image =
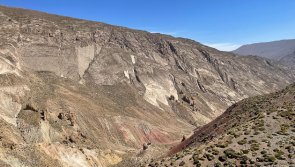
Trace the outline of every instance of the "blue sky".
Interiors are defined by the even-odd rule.
[[[173,35],[177,37],[186,37],[217,48],[223,50],[231,50],[243,44],[284,39],[291,39],[295,38],[295,0],[148,0],[55,0],[0,0],[0,4],[10,6],[32,9],[57,14],[79,18],[98,21],[116,25]]]

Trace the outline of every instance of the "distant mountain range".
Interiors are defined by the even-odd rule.
[[[288,40],[284,40],[268,42],[250,44],[246,45],[244,45],[233,51],[235,53],[241,55],[254,55],[263,57],[278,61],[283,64],[291,66],[295,65],[295,39],[292,39]]]

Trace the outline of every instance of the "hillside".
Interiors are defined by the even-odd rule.
[[[147,163],[150,166],[229,166],[250,166],[248,165],[263,166],[271,165],[280,166],[288,166],[294,164],[295,132],[295,85],[291,85],[282,90],[271,94],[249,98],[235,104],[230,107],[220,116],[209,124],[195,130],[195,132],[191,137],[172,148],[169,152],[171,157],[158,160],[153,160]]]
[[[295,64],[295,39],[290,39],[292,40],[284,40],[276,41],[261,43],[256,43],[252,44],[244,45],[233,51],[234,53],[242,55],[254,55],[264,57],[273,60],[277,61],[285,65],[294,66]]]
[[[1,55],[0,63],[1,67],[0,96],[1,100],[0,105],[0,166],[74,166],[106,166],[117,163],[122,160],[124,155],[137,150],[144,143],[152,141],[154,145],[159,145],[171,142],[179,138],[181,133],[190,133],[193,126],[189,124],[183,119],[177,119],[177,114],[164,112],[150,104],[143,99],[138,97],[137,92],[127,84],[123,84],[112,86],[85,86],[68,79],[59,77],[52,73],[48,72],[32,72],[14,64],[10,55]]]
[[[155,150],[149,155],[153,157],[166,150],[185,135],[190,135],[195,127],[200,127],[210,122],[223,113],[232,104],[245,98],[276,91],[295,81],[294,72],[280,65],[255,56],[244,57],[210,48],[192,40],[114,26],[102,23],[77,19],[28,10],[0,6],[0,99],[0,121],[1,125],[0,138],[0,166],[62,166],[81,167],[96,166],[103,167],[113,165],[134,156],[142,149],[143,145],[151,144],[150,148]]]
[[[57,75],[71,79],[80,83],[91,83],[99,85],[115,85],[121,83],[128,83],[139,92],[146,101],[163,110],[169,106],[176,112],[180,114],[182,110],[187,110],[186,114],[180,116],[190,120],[191,124],[200,125],[208,122],[220,114],[231,104],[247,97],[271,92],[293,82],[294,74],[283,67],[256,57],[240,57],[225,52],[221,52],[188,39],[174,38],[170,36],[155,34],[94,22],[69,18],[28,10],[0,7],[1,17],[1,48],[15,51],[20,64],[35,71],[48,71],[53,72]],[[173,100],[166,100],[171,96]],[[177,101],[182,104],[174,103]]]

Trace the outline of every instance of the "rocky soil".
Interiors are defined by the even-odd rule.
[[[243,100],[232,106],[223,114],[209,124],[197,130],[191,137],[172,148],[168,154],[173,156],[151,160],[145,164],[142,162],[141,166],[229,166],[294,166],[295,136],[295,85],[291,85],[281,91],[263,96],[259,96]]]

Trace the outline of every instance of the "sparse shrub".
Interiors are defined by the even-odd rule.
[[[220,142],[216,144],[216,147],[225,148],[229,145],[228,144],[227,142]]]
[[[269,141],[266,139],[262,139],[262,142],[268,143]]]
[[[230,131],[226,134],[234,136],[234,138],[236,138],[240,136],[241,134],[242,133],[231,131]]]
[[[266,155],[264,158],[264,161],[267,162],[275,162],[276,158],[273,156]]]
[[[200,161],[199,160],[195,155],[193,158],[193,161],[195,162],[193,162],[196,167],[200,167],[201,165]]]
[[[247,143],[247,140],[245,139],[243,139],[237,142],[239,145],[243,145]]]
[[[275,116],[271,117],[276,120],[277,119],[279,118]]]
[[[248,149],[244,150],[242,148],[241,152],[244,154],[248,154],[249,152],[249,150]]]
[[[256,140],[249,140],[248,142],[249,144],[258,143]]]
[[[223,166],[224,164],[224,167],[233,167],[234,165],[229,161],[225,161],[227,162],[224,162]]]
[[[244,130],[244,135],[248,135],[252,132],[249,130],[245,131]]]
[[[268,152],[264,150],[260,152],[260,153],[264,155],[265,154]]]
[[[223,155],[221,156],[219,156],[218,160],[222,162],[225,162],[227,160],[227,156]]]
[[[260,119],[256,122],[255,123],[256,127],[254,128],[259,127],[263,127],[264,125],[264,120],[262,119]]]
[[[255,161],[254,161],[250,159],[250,161],[249,159],[250,164],[255,164]]]
[[[289,153],[295,153],[295,150],[293,146],[286,146],[285,148],[288,152]]]
[[[256,159],[257,162],[264,162],[264,158],[258,157]]]
[[[207,158],[208,161],[210,161],[214,159],[214,156],[210,154],[206,154],[208,153],[204,154],[204,157]]]
[[[247,162],[249,158],[246,156],[241,156],[240,159],[240,163],[243,164],[247,164]]]
[[[259,131],[255,131],[254,134],[255,135],[257,135],[261,133]]]
[[[280,160],[285,160],[284,156],[283,158],[284,152],[283,151],[276,149],[274,150],[275,154],[275,157]]]
[[[276,132],[277,134],[284,135],[288,135],[288,133],[289,125],[287,124],[282,124],[281,126],[280,124],[280,129],[281,127],[280,131]]]
[[[279,112],[278,115],[279,116],[280,116],[287,119],[292,120],[292,116],[294,116],[294,111],[293,113],[292,108],[288,108],[287,111],[285,110]]]
[[[252,143],[254,144],[251,144],[250,148],[251,146],[250,150],[252,151],[256,151],[259,150],[259,144],[257,143]]]
[[[179,166],[184,166],[185,164],[184,160],[183,162],[182,160],[179,164]]]
[[[214,155],[218,155],[219,153],[220,152],[216,149],[212,149],[212,154]]]
[[[238,156],[240,155],[233,150],[234,149],[228,148],[230,149],[226,149],[224,152],[224,153],[226,156],[227,157],[231,159],[236,158],[240,157]]]
[[[269,115],[277,110],[273,107],[272,107],[267,111],[267,115]]]
[[[220,162],[216,162],[214,165],[214,167],[222,167],[222,164]]]

